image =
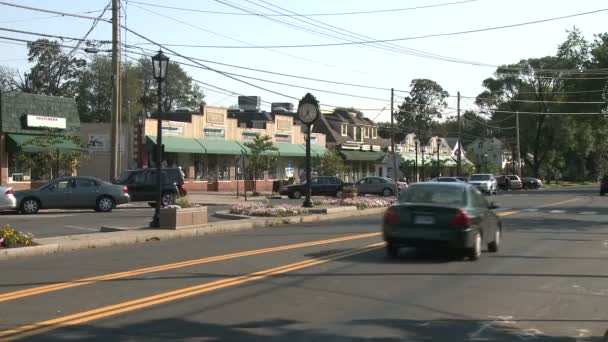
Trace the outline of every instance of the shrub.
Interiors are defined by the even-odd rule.
[[[21,232],[11,228],[8,225],[4,227],[0,227],[0,248],[18,247],[23,246],[28,246],[33,245],[33,238],[31,234]]]
[[[265,204],[238,204],[231,207],[229,211],[230,213],[234,214],[251,216],[270,217],[281,217],[301,215],[309,213],[307,209],[298,206],[286,205],[278,205],[274,206]]]
[[[190,208],[194,206],[194,204],[190,202],[188,197],[186,196],[182,196],[184,197],[180,197],[176,200],[175,204],[181,208]]]
[[[354,198],[334,199],[330,198],[322,200],[318,200],[313,203],[316,205],[327,205],[350,206],[355,206],[359,209],[376,208],[383,207],[387,207],[391,205],[395,202],[396,198],[383,198],[358,197]]]

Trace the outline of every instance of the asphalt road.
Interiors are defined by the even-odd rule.
[[[2,262],[0,288],[0,340],[20,339],[35,341],[365,341],[370,339],[384,341],[599,341],[608,327],[608,270],[604,263],[608,257],[608,199],[598,197],[594,188],[527,193],[511,193],[495,197],[502,205],[505,232],[500,253],[486,254],[477,262],[459,260],[440,254],[425,254],[405,249],[400,258],[392,262],[386,257],[378,233],[380,220],[378,216],[215,235],[197,238],[91,250]]]

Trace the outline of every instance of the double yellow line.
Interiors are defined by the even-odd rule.
[[[295,249],[347,241],[374,237],[380,235],[380,233],[368,233],[364,234],[354,235],[331,239],[313,241],[309,242],[280,246],[240,252],[217,256],[202,258],[162,265],[103,275],[80,279],[72,281],[58,283],[16,291],[0,294],[0,302],[15,300],[20,298],[43,294],[47,293],[86,285],[98,282],[115,280],[145,274],[193,266],[243,257]]]
[[[4,341],[11,341],[37,335],[64,327],[81,324],[92,321],[177,300],[217,290],[263,279],[273,276],[315,266],[351,256],[364,253],[382,247],[385,243],[376,243],[343,252],[333,254],[313,260],[307,260],[243,275],[201,284],[159,294],[96,309],[23,326],[0,332],[0,339]]]

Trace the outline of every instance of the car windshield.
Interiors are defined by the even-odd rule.
[[[407,191],[403,193],[399,200],[400,203],[418,203],[433,204],[456,205],[465,205],[466,199],[465,188],[459,186],[416,184],[410,187]]]
[[[511,180],[518,180],[517,176],[509,176],[507,177]]]
[[[471,181],[485,181],[490,180],[490,175],[472,175],[470,178]]]
[[[125,183],[128,179],[131,174],[131,172],[129,171],[124,171],[126,172],[122,172],[120,176],[116,178],[115,182],[119,184]]]

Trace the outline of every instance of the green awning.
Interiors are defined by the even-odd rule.
[[[58,150],[62,152],[69,152],[86,151],[87,149],[80,146],[68,138],[61,136],[48,136],[53,138],[46,139],[47,136],[22,134],[8,134],[8,150],[14,152],[25,152],[32,153],[53,150]]]
[[[192,138],[186,138],[167,136],[162,136],[162,143],[165,147],[164,151],[172,153],[182,153],[205,154],[205,149],[197,140]],[[148,144],[155,145],[156,143],[156,136],[146,136]]]
[[[245,148],[237,142],[232,140],[223,140],[201,139],[194,139],[203,146],[207,154],[233,155],[240,155],[245,153]]]
[[[310,145],[311,149],[311,155],[314,156],[320,157],[324,156],[327,151],[326,147],[321,145],[316,144],[312,144]]]
[[[340,150],[340,153],[344,156],[347,161],[364,161],[373,162],[378,161],[385,156],[385,152],[375,151],[360,151]]]
[[[274,146],[278,148],[279,156],[284,157],[306,157],[306,152],[305,145],[286,143],[275,143]],[[311,156],[312,154],[312,147],[311,149]]]

